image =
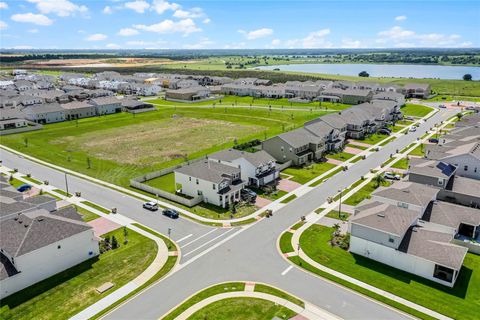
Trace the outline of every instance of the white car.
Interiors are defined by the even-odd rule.
[[[395,174],[392,172],[387,172],[384,174],[384,178],[386,179],[393,180],[399,180],[401,179],[400,175],[396,174]]]
[[[157,211],[158,209],[158,204],[154,202],[147,202],[143,204],[143,208],[144,208],[151,211]]]
[[[409,131],[412,132],[416,132],[417,128],[415,126],[411,126],[413,127],[410,127]]]

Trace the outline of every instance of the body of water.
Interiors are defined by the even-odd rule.
[[[261,66],[256,68],[263,70],[271,70],[278,68],[282,71],[290,71],[316,73],[341,75],[350,76],[357,76],[362,71],[368,72],[371,77],[391,77],[414,78],[429,78],[452,79],[460,80],[467,73],[471,74],[474,80],[480,80],[480,67],[464,66],[421,65],[395,64],[290,64],[288,65],[279,65]]]

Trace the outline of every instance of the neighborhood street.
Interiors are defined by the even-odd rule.
[[[354,164],[345,172],[341,172],[274,212],[272,217],[242,228],[215,228],[199,224],[185,218],[174,220],[165,217],[158,213],[152,213],[141,208],[142,200],[68,174],[68,184],[69,192],[81,192],[83,198],[108,208],[116,207],[120,213],[166,235],[171,228],[171,236],[181,247],[182,256],[179,267],[173,274],[143,292],[105,317],[109,319],[157,319],[195,292],[215,283],[226,281],[257,281],[278,287],[343,318],[350,319],[404,319],[410,317],[384,305],[294,267],[289,269],[290,264],[282,258],[277,249],[277,240],[281,233],[300,218],[315,210],[339,189],[347,187],[374,168],[421,136],[433,125],[449,118],[455,114],[455,110],[443,109],[420,125],[416,132],[411,132],[396,139],[361,161]],[[4,165],[32,175],[37,180],[49,180],[51,184],[65,189],[65,177],[64,173],[20,157],[1,148],[1,159]]]

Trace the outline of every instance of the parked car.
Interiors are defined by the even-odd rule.
[[[411,116],[407,116],[406,119],[409,120],[413,121],[415,119]]]
[[[245,188],[241,190],[241,198],[246,201],[251,202],[255,202],[257,195],[255,192],[247,188]]]
[[[437,143],[440,141],[436,138],[430,138],[428,141],[431,143]]]
[[[381,130],[386,130],[391,133],[392,131],[390,128],[386,127],[382,127]]]
[[[411,126],[413,127],[410,127],[409,131],[412,132],[416,132],[417,129],[416,126]]]
[[[384,175],[385,180],[386,179],[393,180],[399,180],[401,179],[400,175],[396,174],[395,174],[392,172],[388,172],[384,173]]]
[[[386,130],[383,128],[379,130],[378,133],[381,134],[385,135],[389,135],[392,133],[388,130]]]
[[[439,105],[438,108],[446,108],[446,106],[444,105]]]
[[[179,214],[176,210],[167,208],[163,210],[162,214],[170,218],[175,219],[179,218]]]
[[[147,202],[143,204],[143,208],[144,208],[151,211],[157,211],[158,209],[158,204],[154,202]]]
[[[32,187],[31,185],[27,184],[24,184],[20,185],[17,189],[17,191],[22,192],[30,190]]]

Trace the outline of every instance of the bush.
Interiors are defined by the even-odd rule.
[[[256,139],[243,143],[234,145],[234,147],[233,148],[237,150],[246,150],[252,148],[261,144],[261,140],[257,139]]]

